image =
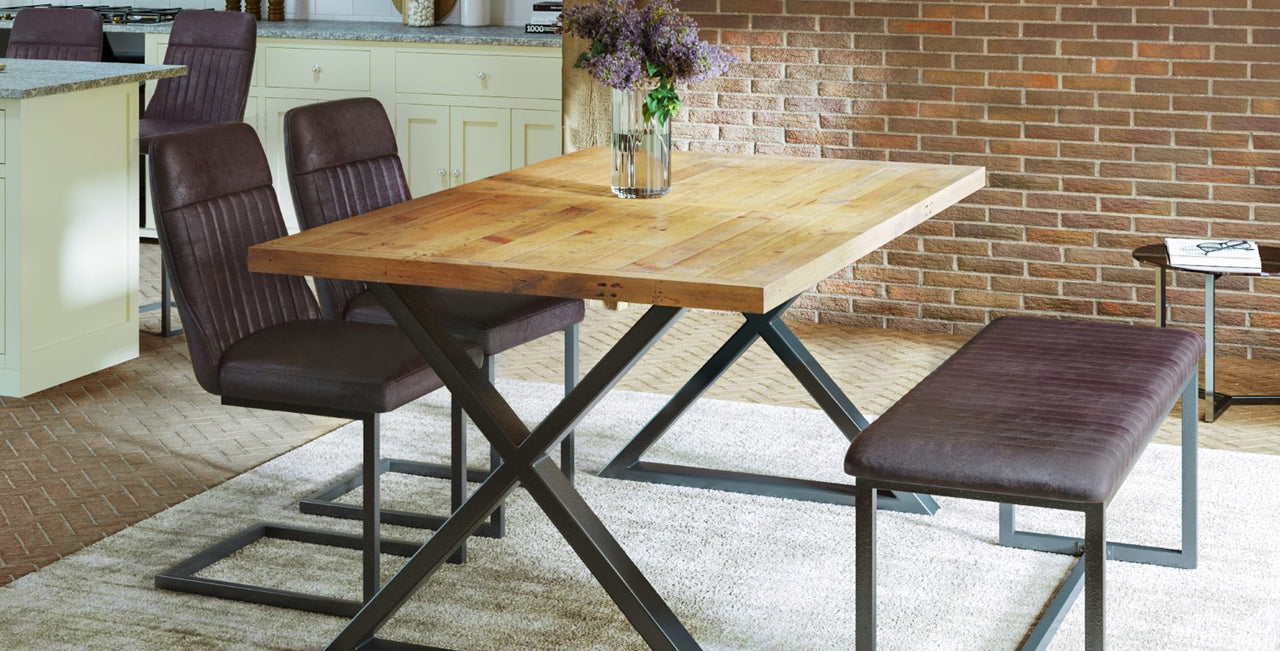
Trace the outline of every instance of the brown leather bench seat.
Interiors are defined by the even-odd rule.
[[[863,542],[863,527],[874,527],[874,504],[864,510],[864,501],[874,503],[874,488],[922,492],[1071,509],[1098,513],[1097,532],[1102,532],[1101,509],[1109,502],[1180,396],[1184,397],[1184,454],[1195,454],[1195,377],[1204,346],[1200,336],[1186,331],[1106,323],[1065,321],[1007,316],[991,323],[856,437],[846,455],[845,471],[857,478],[859,543],[859,645],[866,634],[874,646],[874,601],[865,614],[862,590],[874,587],[874,566],[864,567],[863,553],[875,554],[873,544]],[[1194,549],[1187,550],[1187,489],[1194,498],[1194,480],[1188,485],[1184,463],[1184,550],[1176,550],[1177,558],[1134,559],[1181,566],[1194,565]],[[1086,609],[1096,607],[1097,625],[1090,620],[1089,645],[1101,644],[1101,600],[1086,596]],[[1007,512],[1009,534],[1013,534],[1011,506]],[[1190,523],[1194,548],[1194,499]]]

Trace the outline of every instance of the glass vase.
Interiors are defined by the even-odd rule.
[[[643,109],[649,89],[642,89],[630,91],[612,90],[612,172],[611,189],[618,196],[624,198],[649,198],[662,196],[670,190],[671,144],[671,120],[660,126],[655,117],[645,121]]]

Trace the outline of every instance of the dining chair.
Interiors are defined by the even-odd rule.
[[[191,557],[156,577],[158,587],[352,617],[362,603],[194,576],[203,569],[264,536],[362,550],[363,600],[368,600],[379,588],[379,552],[410,555],[421,544],[382,540],[379,483],[379,416],[443,386],[441,380],[397,326],[323,319],[316,299],[302,277],[250,273],[247,264],[249,246],[287,235],[264,152],[254,129],[243,123],[230,123],[158,137],[152,145],[150,169],[159,242],[172,277],[175,298],[185,327],[194,375],[202,388],[221,398],[222,404],[360,420],[363,426],[363,536],[260,523]],[[469,351],[479,363],[479,349]]]
[[[284,119],[286,161],[295,208],[302,228],[309,229],[411,199],[390,120],[379,101],[365,96],[300,106],[287,112]],[[578,328],[586,313],[583,300],[424,287],[421,291],[455,336],[477,343],[483,354],[482,366],[490,381],[495,379],[497,354],[558,331],[564,331],[565,394],[577,384]],[[363,282],[318,278],[314,280],[326,318],[394,325],[394,320]],[[352,506],[336,503],[336,498],[355,487],[355,481],[340,482],[302,501],[304,512],[355,518],[359,513]],[[389,458],[382,463],[383,470],[438,477],[451,470],[442,466]],[[440,519],[425,514],[387,513],[387,522],[438,529]],[[574,460],[572,432],[561,443],[561,468],[572,478]],[[501,537],[504,527],[504,512],[500,507],[480,535]],[[465,419],[455,405],[454,428],[464,427]],[[487,472],[468,472],[470,481],[482,481]],[[490,471],[502,461],[490,448]],[[466,456],[455,434],[454,455]],[[454,509],[466,496],[455,495]]]
[[[148,208],[146,196],[146,157],[153,140],[161,135],[186,131],[216,123],[243,121],[248,96],[256,44],[256,21],[245,13],[220,11],[182,11],[174,17],[163,64],[187,66],[187,75],[159,80],[139,122],[139,140],[141,159],[140,215],[144,226]],[[161,279],[161,334],[166,337],[182,331],[171,329],[169,289],[167,272],[162,262]],[[156,309],[157,303],[140,307],[143,312]]]
[[[5,54],[5,58],[38,59],[93,62],[101,61],[103,45],[102,18],[96,10],[85,8],[29,8],[19,11],[14,17]]]

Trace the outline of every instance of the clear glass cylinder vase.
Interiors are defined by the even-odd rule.
[[[671,134],[670,120],[660,126],[656,118],[644,119],[643,109],[648,92],[647,88],[630,91],[612,90],[612,173],[611,188],[616,195],[623,198],[648,198],[662,196],[670,190]]]

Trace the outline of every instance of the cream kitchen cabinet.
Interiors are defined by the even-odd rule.
[[[391,119],[413,195],[422,195],[561,154],[560,49],[551,47],[325,40],[298,38],[259,38],[245,121],[256,128],[269,160],[277,193],[290,231],[296,230],[284,156],[283,116],[290,108],[313,102],[368,95],[381,101]],[[162,61],[167,34],[148,34],[148,61]]]

